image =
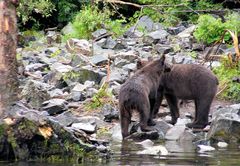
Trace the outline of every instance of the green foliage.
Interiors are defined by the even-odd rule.
[[[238,76],[240,75],[240,61],[237,66],[233,67],[230,64],[229,60],[226,58],[222,60],[222,62],[221,66],[214,69],[214,72],[217,76],[220,82],[220,89],[225,88],[221,94],[220,95],[221,98],[230,100],[239,102],[240,100],[240,84],[235,82],[233,82],[231,81],[233,77]]]
[[[51,14],[55,9],[55,7],[53,3],[49,0],[20,0],[19,5],[17,9],[17,14],[21,23],[24,25],[25,24],[30,20],[36,23],[37,25],[38,20],[37,20],[33,17],[33,13],[35,13],[39,14],[43,17],[49,17]]]
[[[228,29],[234,31],[240,32],[240,14],[236,13],[233,13],[228,15],[225,23],[222,22],[220,18],[218,18],[218,19],[210,15],[201,15],[198,20],[198,23],[196,31],[194,33],[194,37],[199,41],[197,42],[202,42],[206,44],[210,44],[214,42],[219,40],[223,34],[226,29]],[[230,40],[230,34],[227,33],[224,37],[225,42]]]
[[[207,0],[192,1],[186,0],[138,0],[137,2],[141,4],[147,5],[151,5],[153,6],[145,7],[143,8],[142,12],[138,11],[136,12],[131,20],[133,22],[135,22],[138,17],[143,15],[147,15],[153,19],[154,21],[158,21],[163,23],[163,25],[168,26],[176,25],[177,24],[182,20],[189,20],[196,21],[198,17],[198,13],[193,11],[195,10],[199,10],[216,9],[222,8],[222,4],[215,4],[211,1]],[[187,11],[189,12],[184,12]]]
[[[111,20],[111,17],[114,13],[110,11],[107,7],[105,7],[101,10],[100,10],[95,6],[86,6],[77,14],[73,22],[73,26],[75,30],[75,32],[64,37],[65,39],[70,37],[81,38],[90,38],[92,32],[103,27],[110,30],[112,32],[117,36],[122,34],[125,30],[125,28],[121,25],[126,22],[125,21],[124,19]]]
[[[105,84],[99,89],[98,93],[97,93],[93,96],[91,101],[90,102],[85,104],[86,111],[87,110],[91,110],[95,109],[100,108],[105,104],[107,103],[111,103],[112,102],[111,98],[112,100],[112,94],[108,92],[108,86],[109,85]]]

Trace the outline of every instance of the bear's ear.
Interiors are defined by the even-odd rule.
[[[161,64],[162,65],[164,65],[165,61],[165,55],[164,55],[160,58]]]
[[[142,61],[140,60],[138,60],[136,66],[137,69],[141,69],[143,66]]]

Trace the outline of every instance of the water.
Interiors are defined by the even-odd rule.
[[[155,143],[154,145],[162,144],[167,148],[170,153],[166,156],[162,156],[160,155],[156,156],[148,155],[137,155],[136,152],[143,150],[143,147],[132,142],[128,142],[124,144],[118,143],[113,143],[111,147],[113,152],[112,158],[108,162],[98,164],[94,163],[73,164],[69,163],[40,163],[28,162],[6,163],[0,163],[0,166],[96,166],[100,165],[113,166],[119,166],[123,165],[136,166],[141,165],[148,166],[146,165],[152,166],[156,165],[161,166],[188,166],[192,165],[201,166],[214,166],[218,165],[229,166],[240,165],[240,156],[239,145],[234,144],[230,145],[226,148],[219,148],[215,145],[216,150],[211,152],[199,153],[192,144],[191,142],[184,142],[180,143],[173,141],[162,143]]]

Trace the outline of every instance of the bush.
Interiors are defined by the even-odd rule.
[[[214,69],[214,72],[217,76],[220,82],[219,89],[226,88],[220,94],[220,98],[221,98],[238,102],[240,102],[240,83],[232,82],[233,77],[239,76],[240,74],[240,61],[237,66],[233,67],[230,64],[229,60],[226,58],[222,60],[221,66]]]
[[[114,13],[111,12],[108,8],[104,7],[104,9],[100,10],[96,7],[85,6],[78,14],[77,14],[73,22],[73,26],[75,30],[75,32],[73,34],[67,35],[67,38],[71,37],[80,38],[89,38],[91,37],[91,33],[98,29],[103,28],[105,28],[111,31],[112,32],[117,36],[122,34],[125,30],[125,28],[121,25],[126,21],[123,19],[118,19],[113,21],[112,22],[111,17]]]
[[[37,25],[39,24],[38,20],[32,16],[35,14],[38,14],[45,18],[51,16],[51,13],[55,10],[55,6],[54,5],[51,1],[47,0],[20,0],[19,5],[17,9],[17,15],[19,19],[20,24],[21,24],[25,25],[28,21],[32,21],[33,22]]]
[[[198,40],[196,41],[201,42],[207,44],[211,44],[220,39],[226,29],[228,29],[235,32],[235,31],[239,33],[240,31],[240,14],[233,12],[235,13],[230,14],[226,17],[226,21],[227,22],[223,23],[220,18],[216,18],[211,15],[202,15],[199,17],[196,31],[194,33],[194,37]],[[225,41],[229,41],[230,37],[230,34],[226,34],[224,38]]]

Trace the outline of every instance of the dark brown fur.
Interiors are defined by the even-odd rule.
[[[161,59],[153,61],[139,70],[122,85],[120,90],[119,97],[120,118],[121,124],[122,134],[123,138],[129,135],[128,130],[129,125],[131,121],[132,111],[135,110],[139,112],[140,116],[140,126],[142,131],[150,131],[151,129],[150,125],[154,125],[154,122],[152,121],[153,113],[153,108],[149,108],[154,104],[150,104],[155,102],[157,95],[157,91],[165,65],[164,64],[165,57],[163,56]]]
[[[179,116],[178,99],[187,100],[194,100],[195,104],[195,120],[191,123],[187,124],[188,127],[193,128],[204,128],[208,123],[208,116],[211,104],[216,94],[217,90],[218,80],[216,76],[212,72],[206,68],[200,65],[192,64],[176,64],[171,67],[171,71],[166,73],[162,76],[162,80],[161,80],[157,95],[157,99],[153,109],[154,115],[156,115],[162,102],[163,96],[165,97],[169,105],[172,118],[172,124],[175,124]],[[147,64],[147,61],[140,62],[143,66]],[[141,68],[140,64],[138,67]]]

